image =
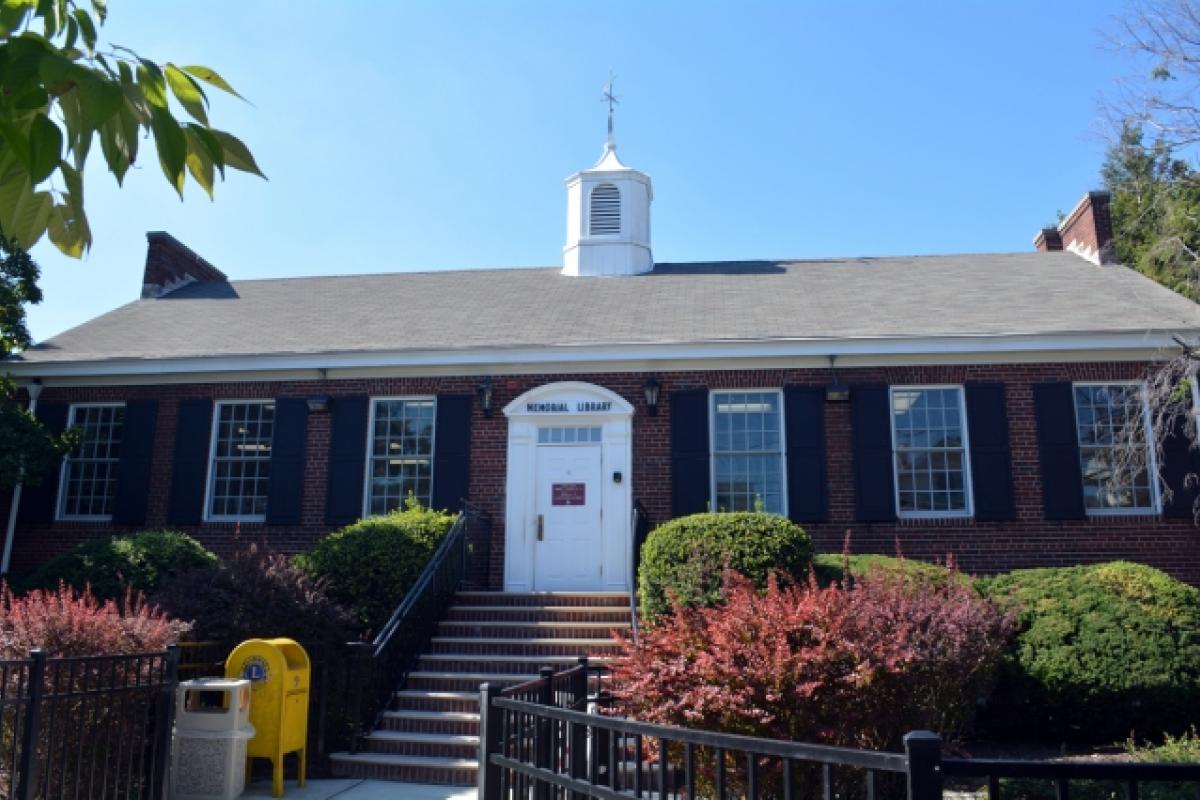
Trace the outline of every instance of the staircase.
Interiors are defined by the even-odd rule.
[[[507,686],[536,678],[539,667],[567,668],[582,654],[600,662],[618,652],[613,630],[630,630],[629,595],[624,593],[546,593],[530,594],[466,591],[458,593],[444,621],[402,688],[394,693],[391,707],[382,714],[379,726],[362,739],[359,752],[332,754],[333,769],[341,776],[436,784],[474,785],[477,777],[479,685],[485,682]]]

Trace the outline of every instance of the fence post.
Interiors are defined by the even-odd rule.
[[[34,800],[37,794],[38,778],[37,772],[38,762],[37,755],[40,731],[41,707],[45,691],[46,656],[43,650],[37,648],[30,651],[31,661],[27,688],[29,700],[26,708],[19,765],[19,779],[17,793],[18,800]]]
[[[903,740],[908,763],[907,776],[907,800],[941,800],[943,787],[941,768],[941,752],[942,740],[938,734],[928,731],[914,731],[905,735]]]
[[[160,690],[159,707],[156,717],[156,736],[158,740],[155,746],[159,753],[151,779],[151,797],[166,800],[170,795],[170,764],[172,757],[173,733],[173,722],[176,690],[178,685],[178,672],[180,657],[178,645],[169,645],[164,665],[163,684]]]
[[[553,746],[552,737],[554,722],[548,717],[539,716],[536,721],[535,736],[535,766],[549,771],[552,767],[552,758]],[[543,666],[538,670],[541,681],[537,702],[544,707],[553,707],[555,703],[553,680],[555,669],[550,666]],[[536,780],[534,794],[535,800],[549,800],[551,785],[545,781]]]
[[[584,779],[587,771],[587,727],[579,723],[570,723],[570,776],[575,779]],[[589,664],[587,656],[579,656],[577,663],[577,670],[572,680],[571,693],[572,701],[571,710],[586,713],[587,707],[589,675]],[[586,796],[581,793],[571,795],[578,800],[582,800]]]
[[[492,706],[493,699],[499,695],[499,687],[489,683],[483,683],[480,688],[479,720],[480,746],[478,765],[478,800],[499,800],[501,787],[501,771],[499,766],[491,763],[491,755],[500,753],[503,747],[502,736],[502,712]]]

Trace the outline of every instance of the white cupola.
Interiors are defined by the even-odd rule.
[[[610,111],[610,133],[600,160],[593,166],[567,178],[567,233],[562,274],[573,276],[624,276],[645,273],[653,268],[650,240],[650,208],[652,189],[649,176],[625,165],[619,160],[611,134],[611,115]]]

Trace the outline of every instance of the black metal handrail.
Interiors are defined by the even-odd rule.
[[[438,579],[449,569],[454,570],[457,576],[456,589],[465,571],[467,512],[463,511],[458,517],[439,545],[416,581],[372,642],[374,657],[379,658],[387,648],[395,632],[431,589],[436,588]]]
[[[1056,800],[1069,800],[1073,781],[1099,781],[1123,784],[1126,800],[1138,800],[1140,783],[1195,783],[1194,796],[1200,798],[1200,764],[1182,764],[1135,761],[1086,762],[1080,761],[1037,761],[1010,759],[943,759],[942,772],[946,778],[986,778],[988,800],[999,800],[1001,793],[1001,778],[1053,781]]]

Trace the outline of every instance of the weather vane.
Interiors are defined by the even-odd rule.
[[[613,144],[613,114],[615,105],[620,101],[613,93],[613,85],[616,76],[610,68],[609,79],[602,89],[603,95],[602,100],[608,103],[607,144],[610,148]]]

